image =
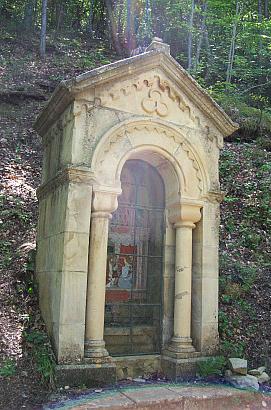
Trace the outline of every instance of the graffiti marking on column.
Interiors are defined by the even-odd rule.
[[[175,299],[184,299],[182,298],[190,293],[188,291],[184,291],[175,295]]]
[[[182,272],[186,269],[189,269],[188,265],[187,268],[185,265],[184,267],[180,266],[176,266],[176,272],[178,273]]]

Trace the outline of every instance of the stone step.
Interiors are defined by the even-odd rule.
[[[93,394],[85,394],[75,400],[71,400],[64,402],[60,402],[59,406],[55,403],[45,406],[43,410],[66,408],[73,410],[107,409],[114,410],[126,409],[127,410],[134,409],[149,410],[147,409],[188,410],[224,410],[271,409],[271,396],[265,396],[260,393],[247,391],[243,391],[228,387],[222,386],[195,386],[171,384],[164,385],[155,385],[149,386],[120,388],[115,390],[105,390],[99,393]]]

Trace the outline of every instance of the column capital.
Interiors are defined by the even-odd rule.
[[[107,218],[105,217],[111,218],[111,213],[115,211],[118,207],[118,203],[117,198],[122,192],[120,188],[116,188],[101,186],[93,186],[92,210],[92,217],[100,217]]]
[[[173,204],[168,207],[168,213],[169,221],[173,224],[175,228],[182,227],[187,227],[194,228],[196,223],[201,219],[201,213],[200,211],[203,206],[203,202],[196,200],[188,200],[182,199],[181,201]]]

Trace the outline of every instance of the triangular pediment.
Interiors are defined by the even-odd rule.
[[[46,127],[74,100],[82,100],[117,110],[133,113],[137,115],[145,115],[159,118],[191,127],[203,127],[208,134],[210,127],[214,127],[224,136],[231,135],[238,127],[215,102],[179,64],[168,54],[162,51],[152,50],[145,53],[92,70],[73,79],[62,82],[53,94],[47,105],[36,122],[36,129],[42,134]]]
[[[110,108],[139,115],[145,115],[162,119],[190,127],[204,127],[207,133],[209,128],[208,121],[200,110],[183,91],[177,80],[173,82],[161,67],[155,67],[157,68],[132,75],[126,76],[118,81],[112,81],[104,85],[98,86],[95,91],[95,96],[96,100],[101,106]]]

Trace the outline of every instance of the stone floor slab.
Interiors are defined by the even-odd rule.
[[[130,407],[134,405],[134,402],[124,395],[120,393],[116,393],[112,394],[105,393],[105,395],[101,394],[99,398],[94,399],[90,399],[87,403],[82,404],[76,407],[75,408],[79,410],[96,409],[114,409],[117,407],[124,408]]]
[[[173,401],[179,399],[179,395],[173,391],[170,390],[165,387],[143,387],[136,389],[125,389],[122,393],[136,404],[140,404],[145,403],[151,404],[158,403],[162,401]]]
[[[91,392],[73,399],[68,400],[57,403],[52,403],[44,407],[44,410],[58,409],[67,410],[90,410],[94,409],[127,410],[208,410],[250,410],[271,409],[271,395],[264,395],[260,393],[240,390],[222,385],[218,386],[184,385],[165,384],[161,385],[122,387],[117,390],[109,390],[98,393]]]
[[[185,397],[202,399],[213,398],[219,398],[223,397],[226,398],[238,395],[245,395],[249,394],[245,391],[237,390],[233,388],[229,387],[203,386],[192,386],[186,387],[180,386],[176,386],[166,386],[169,390],[174,392],[181,397]]]

